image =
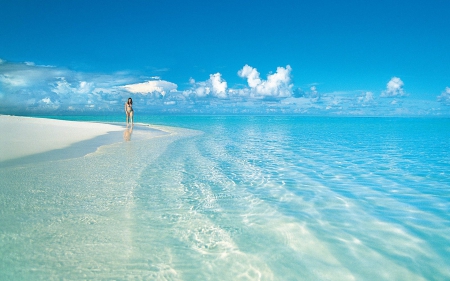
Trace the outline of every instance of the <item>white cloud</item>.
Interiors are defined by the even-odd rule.
[[[318,92],[317,87],[314,85],[310,87],[311,93],[309,95],[313,100],[318,101],[320,100],[320,96]]]
[[[254,68],[246,64],[242,69],[238,71],[238,75],[243,78],[247,78],[247,83],[251,90],[251,94],[255,97],[272,97],[283,98],[292,96],[292,90],[293,84],[291,83],[291,79],[290,75],[292,70],[288,64],[286,68],[278,67],[276,73],[267,75],[267,80],[261,80],[259,72]]]
[[[397,77],[393,77],[387,84],[386,90],[381,93],[381,97],[403,97],[407,95],[404,91],[403,86],[404,85],[403,81],[399,78]]]
[[[365,105],[371,104],[374,100],[374,97],[372,92],[367,92],[365,93],[364,93],[360,96],[357,98],[358,102],[359,103]]]
[[[53,92],[59,95],[66,95],[76,91],[76,89],[71,87],[70,83],[68,83],[64,77],[57,77],[57,79],[59,79],[55,84],[55,85],[52,91]]]
[[[123,110],[123,104],[131,93],[142,93],[133,97],[136,111],[141,114],[145,112],[216,113],[266,113],[271,112],[288,113],[340,115],[393,115],[407,112],[399,110],[408,109],[410,114],[419,114],[449,115],[447,108],[439,105],[450,105],[450,88],[448,87],[433,101],[426,103],[402,99],[406,94],[403,89],[404,85],[400,78],[394,77],[388,82],[382,95],[392,99],[377,99],[371,91],[340,91],[328,92],[318,91],[318,83],[306,84],[306,92],[298,88],[294,96],[290,66],[278,67],[276,71],[268,74],[265,80],[260,78],[260,74],[256,68],[246,65],[237,73],[239,77],[247,79],[245,86],[241,84],[231,88],[220,72],[211,74],[207,80],[199,82],[190,77],[188,89],[182,92],[178,91],[175,83],[162,80],[155,76],[144,81],[128,72],[118,72],[110,74],[75,72],[65,68],[51,67],[29,63],[12,63],[0,60],[0,112],[10,114],[38,111],[51,113],[52,111],[65,112],[101,111],[118,112]]]
[[[95,86],[93,82],[81,81],[80,80],[78,88],[78,92],[82,94],[86,94],[90,93],[94,90]]]
[[[70,75],[70,71],[53,68],[46,67],[42,66],[36,66],[31,64],[19,63],[20,64],[12,63],[5,63],[0,65],[1,66],[0,73],[0,83],[12,90],[19,88],[21,89],[30,87],[43,86],[48,85],[49,81],[55,80],[55,77],[66,76]]]
[[[25,78],[24,77],[16,76],[8,74],[2,74],[4,75],[0,75],[0,83],[10,87],[23,87],[27,85],[27,82]]]
[[[208,87],[204,86],[204,83],[199,83],[199,86],[194,89],[193,94],[194,92],[196,96],[201,97],[206,97],[210,92],[210,87]]]
[[[45,98],[41,100],[41,101],[46,104],[52,104],[51,99],[48,97]]]
[[[247,78],[247,80],[249,87],[254,88],[261,84],[261,81],[259,72],[254,68],[248,65],[245,65],[242,69],[238,71],[238,75],[243,78]]]
[[[77,72],[62,68],[44,66],[31,63],[10,63],[6,62],[0,65],[0,88],[2,88],[2,103],[0,106],[4,110],[27,111],[31,110],[35,111],[56,110],[83,110],[86,108],[101,108],[105,110],[114,110],[118,103],[122,103],[124,96],[129,96],[126,91],[117,87],[135,81],[135,78],[123,73],[108,75]]]
[[[169,92],[177,89],[177,85],[171,82],[166,81],[162,80],[153,80],[151,81],[150,81],[122,86],[122,88],[128,91],[128,92],[138,94],[136,93],[144,94],[155,93],[155,92],[159,93],[163,96],[165,96],[167,92]]]
[[[223,79],[221,73],[216,73],[214,74],[210,74],[210,77],[207,81],[197,82],[192,78],[189,79],[189,83],[191,84],[191,88],[182,92],[186,96],[192,96],[201,97],[212,96],[220,98],[228,98],[227,91],[227,82]]]
[[[450,87],[446,87],[445,91],[439,96],[437,98],[438,101],[446,105],[450,105]]]
[[[210,76],[210,80],[212,87],[212,92],[218,97],[222,98],[226,98],[227,82],[223,80],[220,73],[215,73],[217,74],[211,74]]]
[[[95,91],[95,86],[93,82],[81,81],[76,81],[77,86],[72,86],[72,84],[67,81],[65,77],[58,77],[55,79],[59,79],[54,83],[53,84],[53,88],[50,90],[54,93],[60,96],[66,96],[71,95],[73,100],[74,97],[86,96],[90,94]]]

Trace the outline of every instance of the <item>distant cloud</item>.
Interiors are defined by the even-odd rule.
[[[257,69],[252,67],[246,64],[242,69],[238,71],[238,75],[242,78],[246,78],[252,97],[267,97],[284,98],[292,96],[293,92],[293,85],[291,82],[291,68],[288,64],[286,68],[278,67],[276,73],[267,75],[267,80],[263,80],[260,78],[260,74]]]
[[[386,90],[382,92],[380,96],[383,97],[403,97],[407,95],[404,91],[403,87],[404,83],[403,82],[400,78],[396,77],[393,77],[387,84]]]
[[[227,82],[223,80],[220,73],[218,73],[210,75],[210,81],[212,86],[212,90],[213,92],[217,97],[224,98],[226,97],[227,83]]]
[[[191,88],[187,90],[183,91],[184,96],[188,96],[201,97],[199,98],[210,96],[221,98],[228,98],[227,91],[227,83],[222,77],[220,73],[210,74],[210,78],[208,80],[200,82],[196,82],[192,77],[190,80]]]
[[[449,105],[450,107],[450,87],[446,87],[445,91],[444,92],[443,91],[441,95],[437,97],[437,100],[445,105]]]
[[[173,91],[177,89],[177,85],[171,82],[166,81],[162,80],[151,80],[153,81],[149,81],[141,83],[131,84],[123,86],[121,87],[131,93],[149,94],[150,93],[159,93],[163,96],[165,96],[168,92]]]
[[[320,100],[320,98],[321,98],[319,94],[316,86],[314,85],[310,87],[310,91],[312,92],[309,93],[309,97],[312,98],[312,101],[316,102]]]
[[[364,93],[356,99],[359,101],[357,102],[365,106],[366,105],[373,103],[374,99],[373,93],[371,92],[368,92]]]
[[[259,72],[254,68],[248,65],[245,65],[242,69],[238,71],[238,75],[243,78],[247,78],[247,80],[249,87],[254,88],[261,84],[262,81],[261,81]]]
[[[122,101],[129,93],[117,87],[135,81],[135,78],[129,76],[123,73],[108,75],[77,72],[62,68],[49,66],[37,65],[31,62],[21,63],[12,63],[4,61],[0,64],[0,86],[1,92],[0,99],[0,110],[3,112],[52,112],[56,110],[61,111],[73,111],[71,112],[90,110],[114,110],[118,107],[117,103]]]
[[[47,98],[42,99],[41,101],[46,104],[52,104],[51,100],[49,100],[51,99],[47,97]]]
[[[4,74],[0,75],[0,83],[7,87],[22,87],[27,85],[27,82],[23,77],[10,75],[11,74]]]
[[[95,86],[93,82],[79,81],[75,82],[74,86],[66,81],[66,78],[62,77],[60,77],[56,78],[58,79],[54,84],[52,91],[53,92],[61,96],[66,95],[76,94],[77,95],[85,95],[90,93],[95,90]]]
[[[291,66],[277,67],[275,72],[267,74],[266,79],[262,79],[257,69],[246,64],[237,73],[238,77],[246,79],[246,84],[230,85],[220,72],[209,74],[204,81],[197,81],[192,77],[184,89],[179,90],[177,84],[162,79],[158,76],[143,78],[128,72],[118,72],[110,74],[80,72],[53,66],[38,65],[31,62],[13,63],[0,59],[0,113],[7,114],[41,113],[52,114],[57,112],[61,114],[71,114],[87,112],[121,112],[126,99],[131,95],[135,104],[134,109],[140,114],[151,113],[187,114],[243,114],[292,114],[370,116],[422,115],[450,116],[449,107],[440,105],[450,105],[450,88],[448,87],[433,101],[422,101],[403,99],[406,95],[401,78],[394,77],[387,83],[386,88],[380,96],[376,96],[370,91],[342,91],[324,92],[317,83],[304,84],[305,90],[293,87]]]
[[[224,99],[233,98],[284,98],[292,96],[293,90],[292,91],[293,86],[290,75],[292,68],[288,65],[286,68],[278,67],[276,73],[267,75],[267,80],[262,80],[257,69],[246,64],[242,69],[238,71],[238,75],[242,78],[247,78],[248,88],[238,89],[228,89],[228,85],[220,73],[210,74],[209,80],[197,82],[192,78],[190,80],[191,88],[182,92],[186,96],[203,98],[209,96]]]

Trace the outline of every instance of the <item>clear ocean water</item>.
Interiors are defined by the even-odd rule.
[[[145,130],[135,129],[130,140],[104,146],[86,156],[55,160],[25,162],[0,168],[0,280],[450,280],[450,119],[382,118],[335,118],[279,116],[138,116],[136,122],[156,125],[167,133],[154,138],[146,138]],[[71,117],[75,120],[123,122],[122,117]]]

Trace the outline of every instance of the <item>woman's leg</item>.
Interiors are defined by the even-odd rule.
[[[130,114],[129,118],[132,119],[130,121],[133,125],[134,123],[133,117],[134,115],[134,111],[131,111]]]

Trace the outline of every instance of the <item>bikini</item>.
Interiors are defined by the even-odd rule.
[[[127,104],[127,111],[128,113],[133,112],[133,108],[132,108],[131,104]]]

